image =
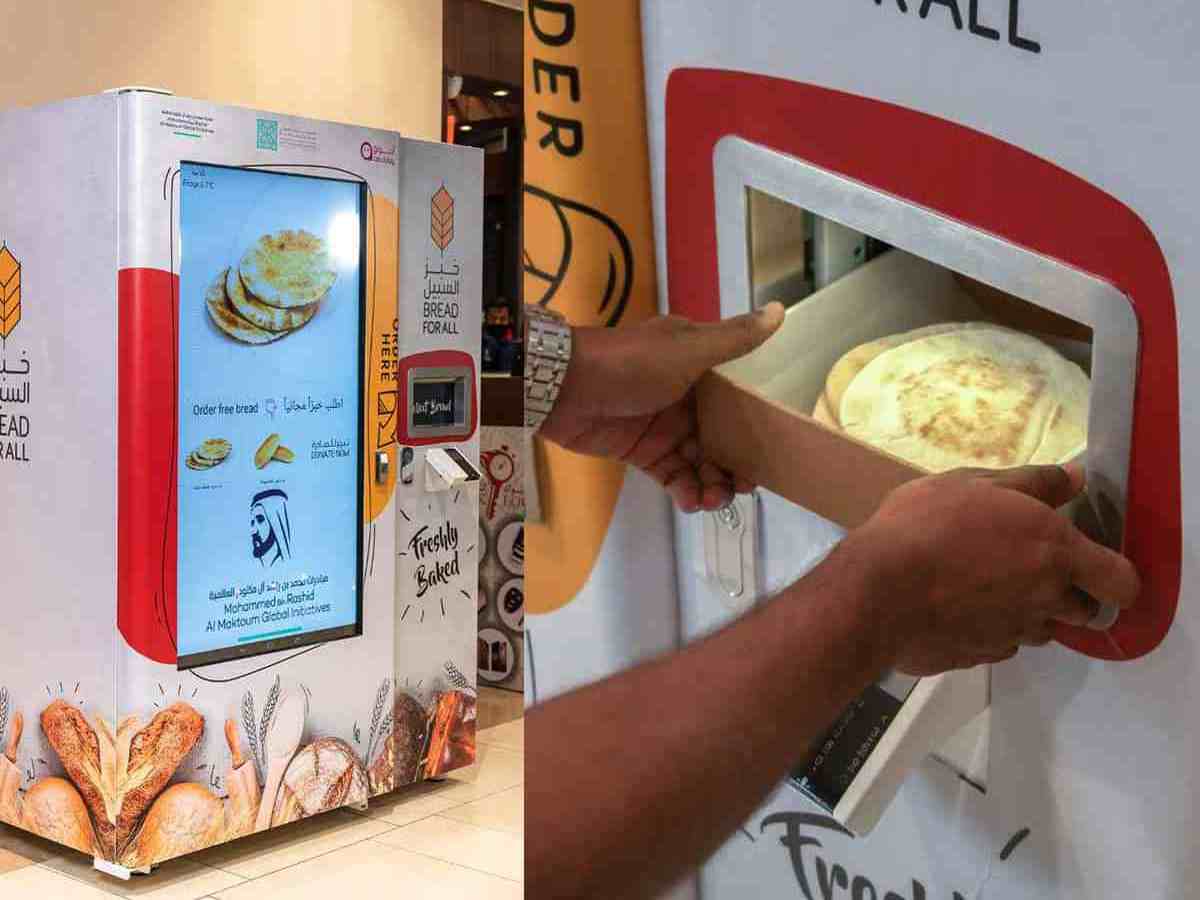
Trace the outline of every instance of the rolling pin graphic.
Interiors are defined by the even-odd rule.
[[[300,692],[284,693],[278,704],[269,726],[264,763],[267,770],[255,830],[261,831],[270,828],[276,800],[286,769],[299,748],[302,739],[307,710],[306,697]]]
[[[237,837],[248,833],[253,829],[260,802],[259,786],[253,762],[246,761],[242,754],[237,723],[234,719],[228,719],[225,725],[225,735],[231,754],[232,761],[226,776],[230,807],[227,819],[229,823],[229,837]]]
[[[6,748],[0,760],[0,820],[14,824],[20,823],[19,793],[22,782],[22,774],[16,766],[17,750],[23,731],[23,715],[18,711],[13,718]]]

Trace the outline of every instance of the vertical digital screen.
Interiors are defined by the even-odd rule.
[[[412,387],[412,425],[417,428],[430,428],[460,424],[465,416],[461,401],[464,394],[461,380],[434,381],[430,380],[415,380]]]
[[[365,295],[365,187],[358,182],[185,162],[180,171],[180,258],[178,359],[177,651],[180,669],[361,634],[363,344]]]

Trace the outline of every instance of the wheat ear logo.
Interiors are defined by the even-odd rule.
[[[21,267],[19,262],[6,245],[2,244],[0,248],[0,339],[7,339],[19,323],[21,316]]]
[[[454,239],[454,200],[452,196],[443,185],[432,197],[431,208],[431,237],[435,245],[444,253]]]

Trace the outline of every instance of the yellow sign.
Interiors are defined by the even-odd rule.
[[[526,105],[524,235],[526,300],[562,311],[572,324],[614,326],[656,316],[657,305],[639,3],[635,0],[556,2],[529,0],[525,34]],[[533,563],[526,572],[526,606],[530,613],[545,613],[565,605],[580,591],[594,568],[624,481],[624,467],[618,463],[572,454],[547,443],[539,451],[544,524],[527,527],[526,538]]]

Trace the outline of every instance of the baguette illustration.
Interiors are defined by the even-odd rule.
[[[279,434],[275,433],[270,435],[265,439],[256,452],[254,459],[257,468],[262,469],[273,459],[276,452],[279,447],[281,438]]]
[[[78,708],[57,699],[43,711],[41,718],[42,729],[91,813],[95,827],[97,851],[107,859],[118,859],[141,819],[178,767],[200,738],[204,723],[203,717],[187,703],[177,703],[158,713],[147,726],[135,715],[122,720],[114,733],[110,725],[98,716],[93,727]]]
[[[429,778],[436,778],[448,771],[473,764],[476,755],[475,729],[476,701],[464,691],[448,691],[438,697],[433,715],[425,766],[425,775]]]
[[[4,753],[0,758],[0,820],[12,824],[19,824],[21,817],[20,789],[22,784],[22,774],[16,764],[19,743],[23,732],[24,722],[22,715],[19,711],[15,713]]]

